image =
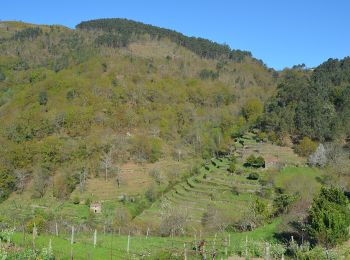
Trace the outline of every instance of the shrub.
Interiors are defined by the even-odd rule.
[[[239,195],[239,188],[237,186],[233,186],[231,189],[232,194],[235,195]]]
[[[233,163],[230,163],[228,170],[230,173],[234,173],[236,170],[236,164],[232,162]]]
[[[240,175],[242,175],[244,173],[243,169],[238,168],[237,170],[236,168],[235,174]]]
[[[33,232],[34,224],[37,229],[38,234],[42,233],[44,231],[46,222],[44,218],[41,216],[37,216],[27,222],[26,225],[26,232],[31,233]]]
[[[276,216],[277,215],[286,213],[289,211],[290,207],[297,198],[296,196],[292,195],[285,194],[281,194],[274,199],[273,204]]]
[[[265,161],[263,157],[261,156],[259,156],[256,158],[255,165],[253,166],[258,167],[265,167]]]
[[[255,172],[253,172],[249,174],[247,178],[247,179],[252,180],[258,180],[259,178],[259,174]]]
[[[48,96],[46,91],[42,91],[39,93],[38,100],[39,104],[42,105],[46,105],[48,101]]]
[[[340,189],[336,188],[327,188],[323,187],[319,195],[314,200],[308,216],[308,233],[313,242],[326,246],[327,248],[332,247],[347,240],[349,236],[348,228],[350,224],[350,212],[348,199]]]
[[[233,163],[236,163],[237,161],[237,157],[234,155],[230,155],[232,156],[228,159]]]
[[[5,242],[10,243],[12,239],[14,233],[14,229],[4,229],[6,230],[1,230],[0,233],[0,243],[3,242]],[[0,257],[0,259],[4,259],[2,258]],[[1,246],[0,249],[1,251]],[[1,257],[1,253],[0,255]]]
[[[2,167],[4,166],[0,165],[0,203],[10,195],[11,191],[13,191],[15,187],[16,180],[9,170]]]
[[[72,202],[74,202],[72,203],[76,205],[80,204],[80,197],[78,196],[74,196]]]
[[[265,167],[265,161],[263,157],[261,156],[255,157],[254,155],[250,155],[247,159],[245,165],[247,167],[254,167],[256,168]]]
[[[278,145],[282,145],[282,140],[281,136],[277,135],[276,132],[272,131],[267,134],[267,138],[273,143]]]
[[[79,180],[77,175],[67,172],[65,173],[60,173],[55,176],[53,192],[54,196],[61,199],[68,198],[75,188]]]
[[[305,156],[306,157],[311,155],[315,151],[317,147],[317,143],[313,141],[308,137],[304,137],[295,147],[295,152],[301,156]]]
[[[219,73],[217,72],[215,72],[211,70],[204,69],[200,71],[199,76],[202,80],[208,79],[212,79],[213,80],[219,77]]]
[[[147,190],[145,193],[145,197],[147,198],[149,202],[153,203],[157,198],[157,192],[154,186],[152,184]]]
[[[131,146],[131,154],[135,156],[138,161],[147,161],[153,163],[159,160],[162,155],[162,146],[161,139],[157,138],[149,138],[145,136],[136,136],[130,141],[132,141]]]
[[[255,98],[247,101],[245,105],[243,106],[242,110],[242,114],[245,119],[249,122],[253,123],[254,122],[262,115],[263,111],[263,104],[259,99]]]
[[[91,203],[91,198],[89,197],[88,196],[85,200],[84,204],[88,206],[89,208]]]
[[[69,90],[66,95],[66,99],[70,101],[74,99],[76,96],[77,98],[77,92],[73,89],[71,90]]]
[[[151,139],[151,154],[149,160],[149,162],[153,163],[159,160],[162,155],[162,148],[161,141],[158,139]]]
[[[267,134],[264,132],[259,132],[256,137],[256,141],[261,142],[266,142],[267,140]]]

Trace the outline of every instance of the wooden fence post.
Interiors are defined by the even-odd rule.
[[[94,235],[94,239],[93,241],[94,245],[94,249],[96,247],[97,237],[97,231],[95,228]]]
[[[265,260],[269,260],[270,258],[270,247],[269,243],[266,243],[265,254]]]
[[[217,233],[215,233],[215,234],[212,247],[213,251],[215,250],[216,243]]]
[[[72,226],[71,233],[71,245],[73,245],[74,241],[74,226]]]
[[[74,226],[72,226],[71,233],[71,258],[70,256],[71,260],[75,259],[74,258],[73,255],[73,251],[74,237]]]
[[[129,255],[130,243],[130,232],[129,232],[127,246],[127,252]]]
[[[187,260],[187,256],[186,243],[184,243],[184,260]]]
[[[57,237],[58,235],[58,225],[56,221],[55,226],[55,233]]]
[[[35,241],[37,234],[37,230],[35,222],[34,224],[32,234],[32,238],[33,242],[32,240],[33,245],[33,249],[35,249]]]
[[[50,258],[53,254],[52,249],[52,241],[50,237],[48,249],[49,256]]]

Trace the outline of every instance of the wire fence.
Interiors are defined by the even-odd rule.
[[[98,259],[99,256],[107,257],[110,259],[141,259],[163,253],[171,253],[185,258],[198,256],[198,258],[205,255],[212,256],[227,256],[229,252],[228,248],[229,244],[228,239],[222,236],[208,237],[204,239],[192,240],[188,238],[183,238],[179,237],[173,238],[166,238],[139,236],[122,236],[115,234],[106,234],[97,236],[97,240],[95,246],[92,233],[89,237],[86,233],[80,234],[75,234],[72,242],[72,234],[63,233],[57,236],[53,235],[49,236],[45,235],[45,239],[38,237],[33,239],[32,235],[21,235],[22,239],[17,239],[16,244],[20,247],[27,248],[40,249],[46,247],[50,244],[56,259]]]
[[[136,236],[128,235],[121,235],[114,233],[97,234],[94,232],[89,233],[85,232],[74,233],[74,227],[71,233],[47,234],[40,235],[36,237],[32,235],[24,233],[18,233],[16,241],[16,246],[23,248],[30,248],[40,250],[50,247],[56,259],[143,259],[147,258],[153,259],[158,256],[164,254],[175,255],[184,259],[226,259],[231,255],[239,255],[244,257],[267,256],[272,255],[271,259],[279,258],[283,257],[284,251],[277,252],[266,242],[257,243],[246,238],[238,240],[231,240],[231,235],[227,233],[218,233],[214,235],[202,237],[202,235],[195,234],[191,237],[153,237],[141,235]]]

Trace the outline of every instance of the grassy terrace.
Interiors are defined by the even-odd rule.
[[[258,181],[248,180],[247,177],[248,171],[241,175],[231,174],[227,171],[230,161],[228,158],[221,158],[219,159],[212,159],[211,162],[200,170],[200,174],[192,177],[186,181],[175,186],[174,189],[164,195],[162,199],[170,202],[175,207],[187,210],[190,219],[193,223],[194,227],[199,228],[203,214],[207,211],[208,206],[213,206],[219,209],[225,209],[225,214],[233,221],[237,220],[244,214],[248,204],[256,198],[255,192],[259,191],[262,188]],[[152,207],[141,214],[137,219],[142,220],[149,220],[153,218],[153,221],[159,221],[159,214],[154,214],[160,210],[160,203],[155,203]],[[235,187],[239,190],[239,195],[232,194],[232,188]],[[152,218],[148,216],[152,214]]]

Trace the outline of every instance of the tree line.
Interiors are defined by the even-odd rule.
[[[235,50],[231,49],[227,44],[221,44],[199,37],[189,37],[170,29],[166,29],[126,19],[114,18],[116,19],[99,19],[82,22],[75,27],[78,29],[92,30],[96,29],[104,31],[107,34],[97,37],[97,43],[106,45],[112,47],[118,47],[125,46],[132,40],[134,35],[142,35],[146,34],[150,35],[152,39],[168,38],[173,42],[189,49],[201,57],[215,59],[223,57],[228,58],[234,61],[241,62],[246,57],[253,57],[250,51]]]

